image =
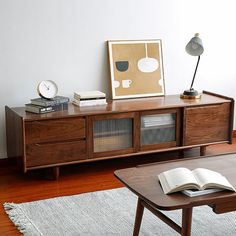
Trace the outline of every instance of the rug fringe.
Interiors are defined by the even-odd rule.
[[[6,202],[6,203],[3,204],[5,211],[11,220],[22,234],[26,236],[40,236],[42,235],[37,229],[25,215],[22,211],[22,210],[18,204]]]

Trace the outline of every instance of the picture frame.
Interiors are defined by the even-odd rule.
[[[160,96],[164,96],[165,94],[164,73],[163,69],[162,48],[162,44],[161,39],[157,39],[153,40],[112,40],[108,41],[108,50],[109,56],[110,74],[112,95],[112,99],[135,98],[141,97]]]

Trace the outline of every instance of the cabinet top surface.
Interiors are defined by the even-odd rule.
[[[54,112],[43,114],[37,114],[26,112],[24,107],[14,107],[10,109],[16,113],[16,114],[26,120],[49,119],[60,118],[71,116],[80,116],[102,114],[108,114],[124,112],[144,111],[161,109],[165,109],[183,107],[191,107],[205,105],[218,104],[228,102],[232,99],[218,95],[203,93],[200,99],[181,99],[179,95],[168,95],[160,97],[138,98],[132,99],[128,99],[116,100],[108,101],[107,105],[103,105],[80,107],[76,106],[70,103],[68,109],[63,111]]]

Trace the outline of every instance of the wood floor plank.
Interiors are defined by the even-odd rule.
[[[102,161],[70,166],[65,166],[60,169],[60,176],[57,181],[49,179],[51,173],[50,170],[39,170],[31,171],[24,175],[17,170],[16,166],[12,163],[8,165],[0,166],[0,235],[4,235],[16,236],[21,235],[6,215],[2,206],[4,202],[13,202],[18,203],[38,200],[61,196],[65,196],[82,193],[121,187],[123,186],[113,175],[114,170],[138,165],[148,163],[172,159],[178,156],[178,152],[171,152],[148,155],[144,155],[139,157],[121,158],[119,159]],[[236,152],[236,140],[235,138],[232,145],[225,144],[208,146],[205,154],[210,155],[221,153]],[[184,151],[184,157],[199,156],[199,148]]]

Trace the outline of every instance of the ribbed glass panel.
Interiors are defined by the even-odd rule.
[[[94,136],[94,152],[101,152],[115,150],[130,148],[132,147],[132,136],[133,128],[132,121],[131,117],[126,119],[119,119],[99,120],[95,121],[93,126]]]
[[[141,146],[146,145],[157,144],[167,142],[175,141],[176,139],[176,114],[172,113],[168,114],[162,114],[150,115],[142,116],[141,119]]]

